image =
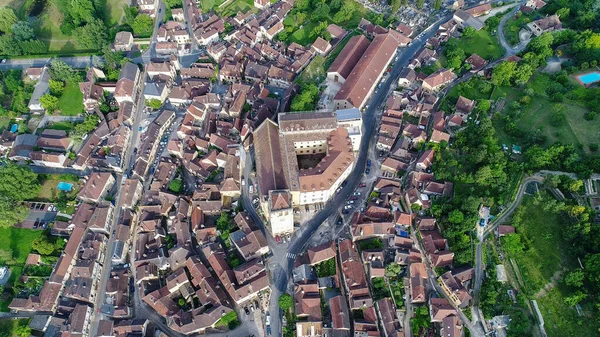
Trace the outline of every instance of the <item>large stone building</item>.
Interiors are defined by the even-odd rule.
[[[316,112],[314,113],[279,113],[279,124],[268,119],[257,128],[254,133],[258,187],[261,205],[271,224],[271,231],[276,235],[293,231],[293,206],[327,202],[353,169],[354,163],[353,143],[347,129],[339,125],[336,113],[330,112]]]
[[[335,109],[362,108],[385,72],[388,66],[395,57],[399,43],[395,36],[391,34],[380,34],[375,37],[362,54],[352,69],[338,92],[334,98]],[[344,56],[341,55],[337,58]]]

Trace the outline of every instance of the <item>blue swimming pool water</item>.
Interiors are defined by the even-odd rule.
[[[600,81],[600,72],[595,72],[591,73],[585,74],[578,76],[578,77],[582,83],[587,84],[589,84],[595,82]]]
[[[73,186],[73,184],[72,183],[60,182],[59,182],[57,186],[57,189],[61,191],[65,191],[67,192],[72,190]]]
[[[10,131],[12,133],[16,133],[18,130],[18,124],[13,124]]]

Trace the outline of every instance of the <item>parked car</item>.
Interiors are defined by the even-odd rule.
[[[359,183],[359,188],[367,187],[366,186],[366,184],[365,183],[361,183],[360,185]]]
[[[278,236],[275,237],[277,243],[280,243],[281,242],[281,238]]]
[[[353,195],[355,196],[359,196],[362,194],[359,192],[354,192]]]
[[[359,198],[356,196],[352,196],[348,199],[352,200],[356,200]]]
[[[371,161],[369,158],[366,163],[366,166],[369,167],[371,166]]]
[[[365,171],[365,172],[367,175],[370,174],[370,168],[367,167]]]

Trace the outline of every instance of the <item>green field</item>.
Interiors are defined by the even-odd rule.
[[[63,93],[59,100],[58,106],[61,111],[61,115],[66,116],[74,116],[78,115],[83,112],[83,95],[80,90],[78,82],[67,82]]]
[[[457,46],[462,49],[467,57],[474,53],[475,53],[487,60],[493,60],[498,59],[503,56],[504,51],[498,41],[497,37],[493,36],[485,29],[482,29],[477,32],[476,36],[469,38],[462,37],[457,40]]]
[[[239,10],[244,13],[250,11],[256,12],[259,8],[254,7],[254,3],[253,0],[233,0],[221,7],[215,6],[215,11],[222,17],[226,17],[235,16]]]
[[[538,305],[545,322],[545,329],[549,337],[570,337],[593,336],[597,336],[600,327],[600,323],[596,318],[589,314],[591,309],[583,305],[584,315],[580,317],[574,307],[569,306],[564,303],[564,298],[569,295],[564,295],[561,285],[552,289],[543,297],[537,299]]]
[[[104,11],[105,19],[106,23],[110,26],[118,25],[120,22],[123,15],[123,1],[119,0],[106,0]]]
[[[510,257],[516,260],[523,278],[526,284],[527,293],[533,295],[549,282],[555,272],[559,271],[563,263],[570,261],[567,251],[561,249],[566,243],[560,234],[568,220],[563,212],[545,211],[540,203],[534,203],[534,197],[525,196],[521,205],[513,217],[513,223],[524,242],[528,242],[529,248],[521,253]],[[544,202],[550,200],[550,196],[544,194]]]
[[[60,24],[63,19],[63,15],[58,8],[54,0],[48,0],[45,8],[43,12],[39,17],[35,19],[34,26],[36,35],[40,40],[45,41],[49,44],[48,52],[73,52],[78,51],[75,39],[71,36],[67,36],[62,33],[60,29]]]
[[[537,300],[541,312],[545,322],[545,329],[550,337],[559,336],[563,337],[592,336],[598,331],[600,323],[589,317],[584,317],[592,312],[586,303],[582,303],[584,316],[580,317],[574,307],[565,304],[564,298],[570,295],[568,289],[563,289],[560,273],[565,267],[578,265],[576,260],[569,252],[569,245],[561,233],[571,220],[564,212],[558,212],[551,209],[543,210],[547,205],[555,201],[545,191],[540,197],[525,196],[521,205],[513,217],[513,222],[527,249],[519,254],[509,254],[509,258],[516,261],[525,286],[522,290],[528,298]],[[559,281],[551,285],[553,277]],[[548,285],[548,291],[539,291]],[[585,321],[589,324],[579,324]],[[537,204],[535,198],[539,198]]]
[[[32,241],[41,235],[43,231],[21,228],[9,228],[0,228],[0,265],[22,265],[31,251],[31,245]]]
[[[573,144],[584,151],[589,153],[589,144],[600,144],[600,136],[598,132],[600,128],[600,117],[590,121],[584,119],[584,114],[589,111],[585,103],[565,98],[563,102],[558,103],[550,101],[549,97],[544,90],[551,84],[552,80],[548,75],[538,74],[525,86],[534,90],[535,94],[531,98],[531,102],[523,106],[514,121],[525,134],[538,130],[546,139],[547,144],[558,142],[565,144]],[[492,99],[505,98],[507,102],[501,114],[507,113],[510,109],[508,102],[519,101],[524,94],[524,88],[506,87],[494,89]],[[520,139],[510,136],[503,128],[504,123],[497,118],[494,122],[501,142],[507,144],[519,143]],[[557,104],[564,107],[566,121],[557,126],[551,125],[551,116],[553,108]]]

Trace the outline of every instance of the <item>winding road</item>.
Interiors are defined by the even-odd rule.
[[[480,235],[476,250],[475,279],[473,290],[473,308],[476,314],[474,321],[485,329],[485,320],[481,313],[478,306],[480,297],[480,292],[483,280],[483,264],[482,247],[485,240],[497,227],[508,219],[521,203],[527,187],[531,183],[544,183],[544,178],[538,174],[524,178],[520,184],[514,201],[496,218],[488,224],[481,235]]]

